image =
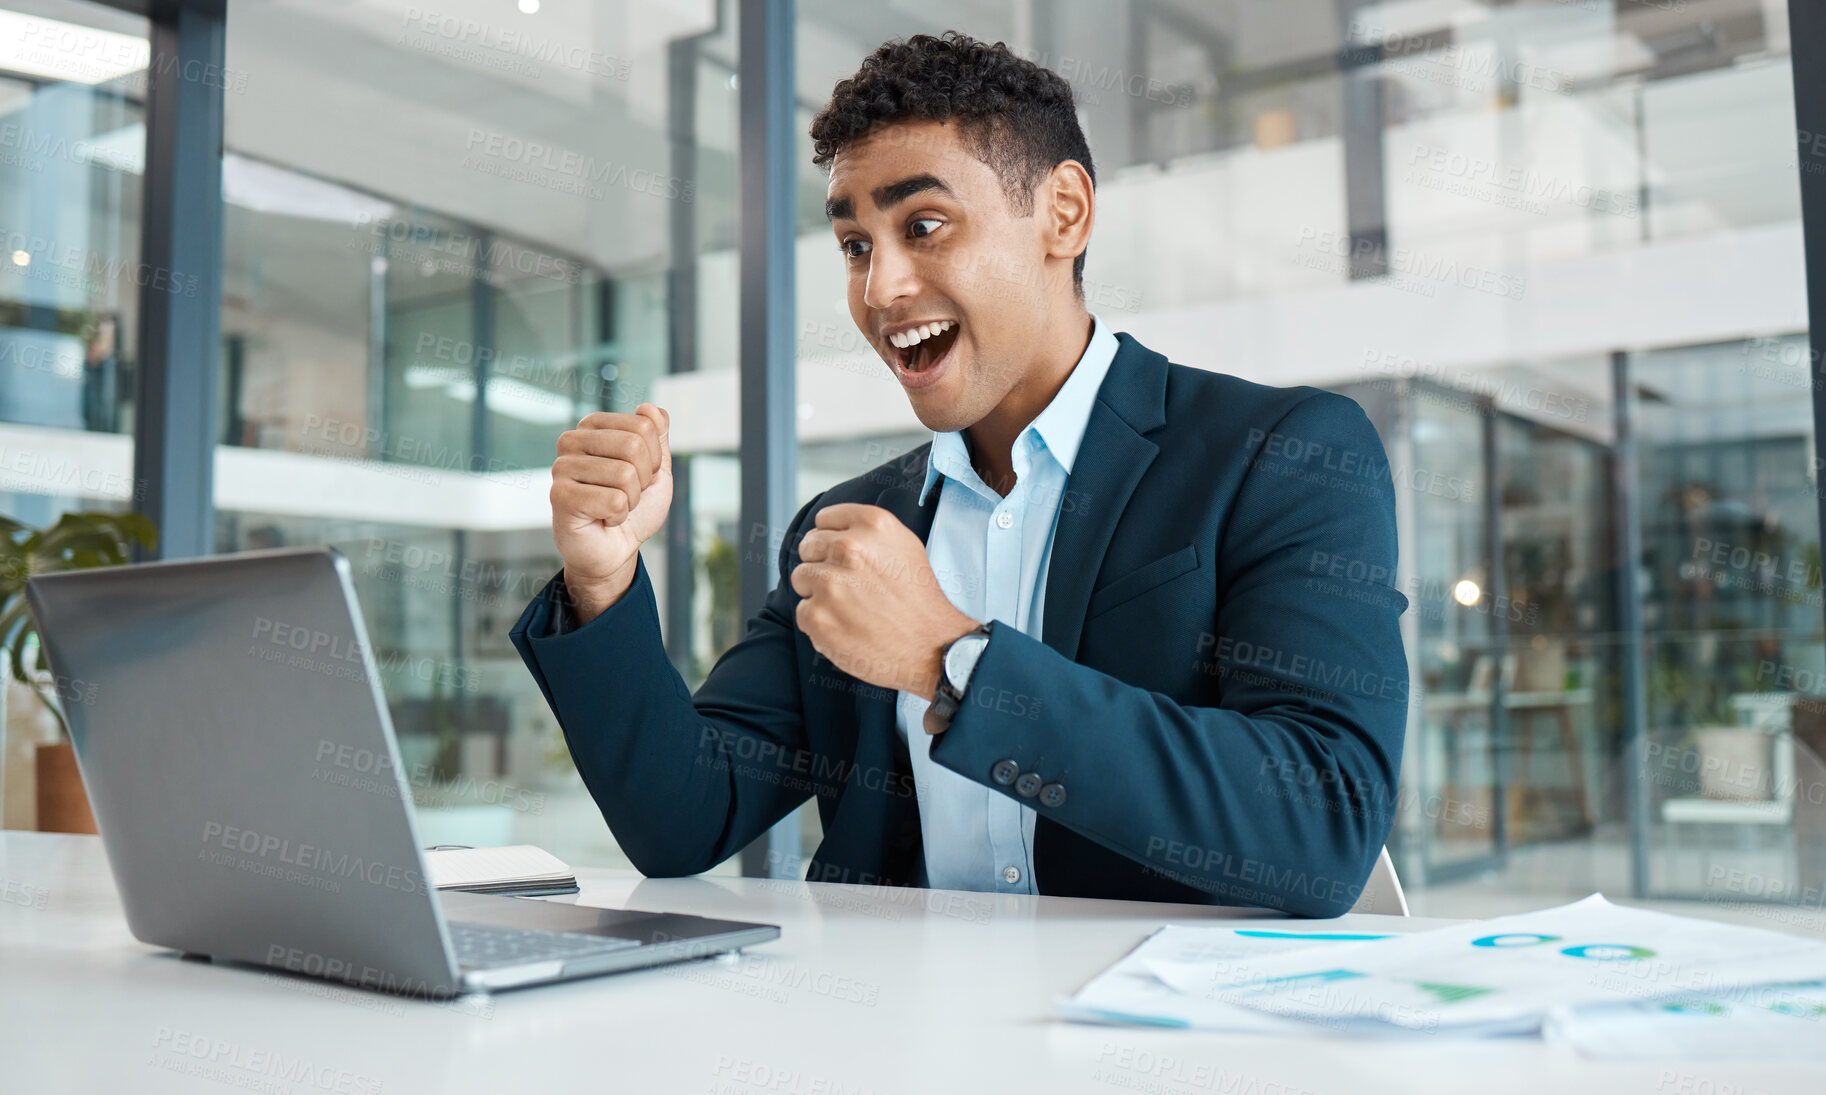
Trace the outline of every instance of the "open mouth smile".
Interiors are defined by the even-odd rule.
[[[959,335],[960,325],[954,320],[938,320],[903,326],[887,333],[884,338],[894,348],[896,373],[903,384],[909,387],[923,387],[937,379]]]

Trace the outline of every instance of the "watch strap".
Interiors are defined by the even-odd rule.
[[[987,641],[992,634],[989,624],[985,623],[945,644],[940,650],[940,674],[928,713],[946,727],[954,718],[962,703],[969,680],[953,683],[946,670],[951,647],[963,639],[979,635]]]
[[[941,684],[935,692],[933,700],[929,708],[929,713],[946,724],[952,721],[961,705],[959,698],[953,695],[941,680]]]

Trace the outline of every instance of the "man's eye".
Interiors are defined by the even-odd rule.
[[[867,241],[856,239],[839,242],[840,249],[846,258],[855,259],[869,252],[870,245]]]
[[[942,225],[942,221],[936,218],[921,218],[911,222],[910,229],[912,235],[917,238],[922,238],[935,232],[937,227]],[[932,226],[924,231],[919,230],[921,225],[927,225]]]

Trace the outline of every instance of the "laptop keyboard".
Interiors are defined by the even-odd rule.
[[[556,960],[571,961],[638,946],[638,940],[580,933],[521,929],[476,923],[449,923],[448,927],[459,966],[466,969],[481,969]]]

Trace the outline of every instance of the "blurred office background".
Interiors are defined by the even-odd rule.
[[[1820,904],[1826,869],[1826,670],[1799,177],[1826,164],[1798,146],[1784,0],[798,0],[797,9],[797,503],[925,440],[897,385],[854,330],[805,128],[836,82],[886,38],[954,28],[1009,45],[1072,81],[1099,172],[1099,219],[1086,271],[1091,310],[1180,362],[1278,385],[1315,384],[1357,397],[1380,427],[1397,485],[1413,699],[1393,849],[1418,912],[1473,915],[1599,890],[1721,912]],[[734,0],[372,0],[230,0],[221,84],[225,123],[214,550],[334,544],[352,560],[429,840],[539,844],[576,863],[623,863],[505,632],[557,565],[545,493],[555,437],[591,410],[668,406],[681,489],[667,533],[646,548],[676,666],[693,686],[741,630],[738,446],[738,41]],[[68,511],[129,507],[141,294],[186,292],[181,269],[154,279],[139,263],[148,26],[143,18],[83,0],[0,0],[0,513],[39,526]],[[52,731],[17,687],[7,693],[5,824],[31,827],[30,745]]]

